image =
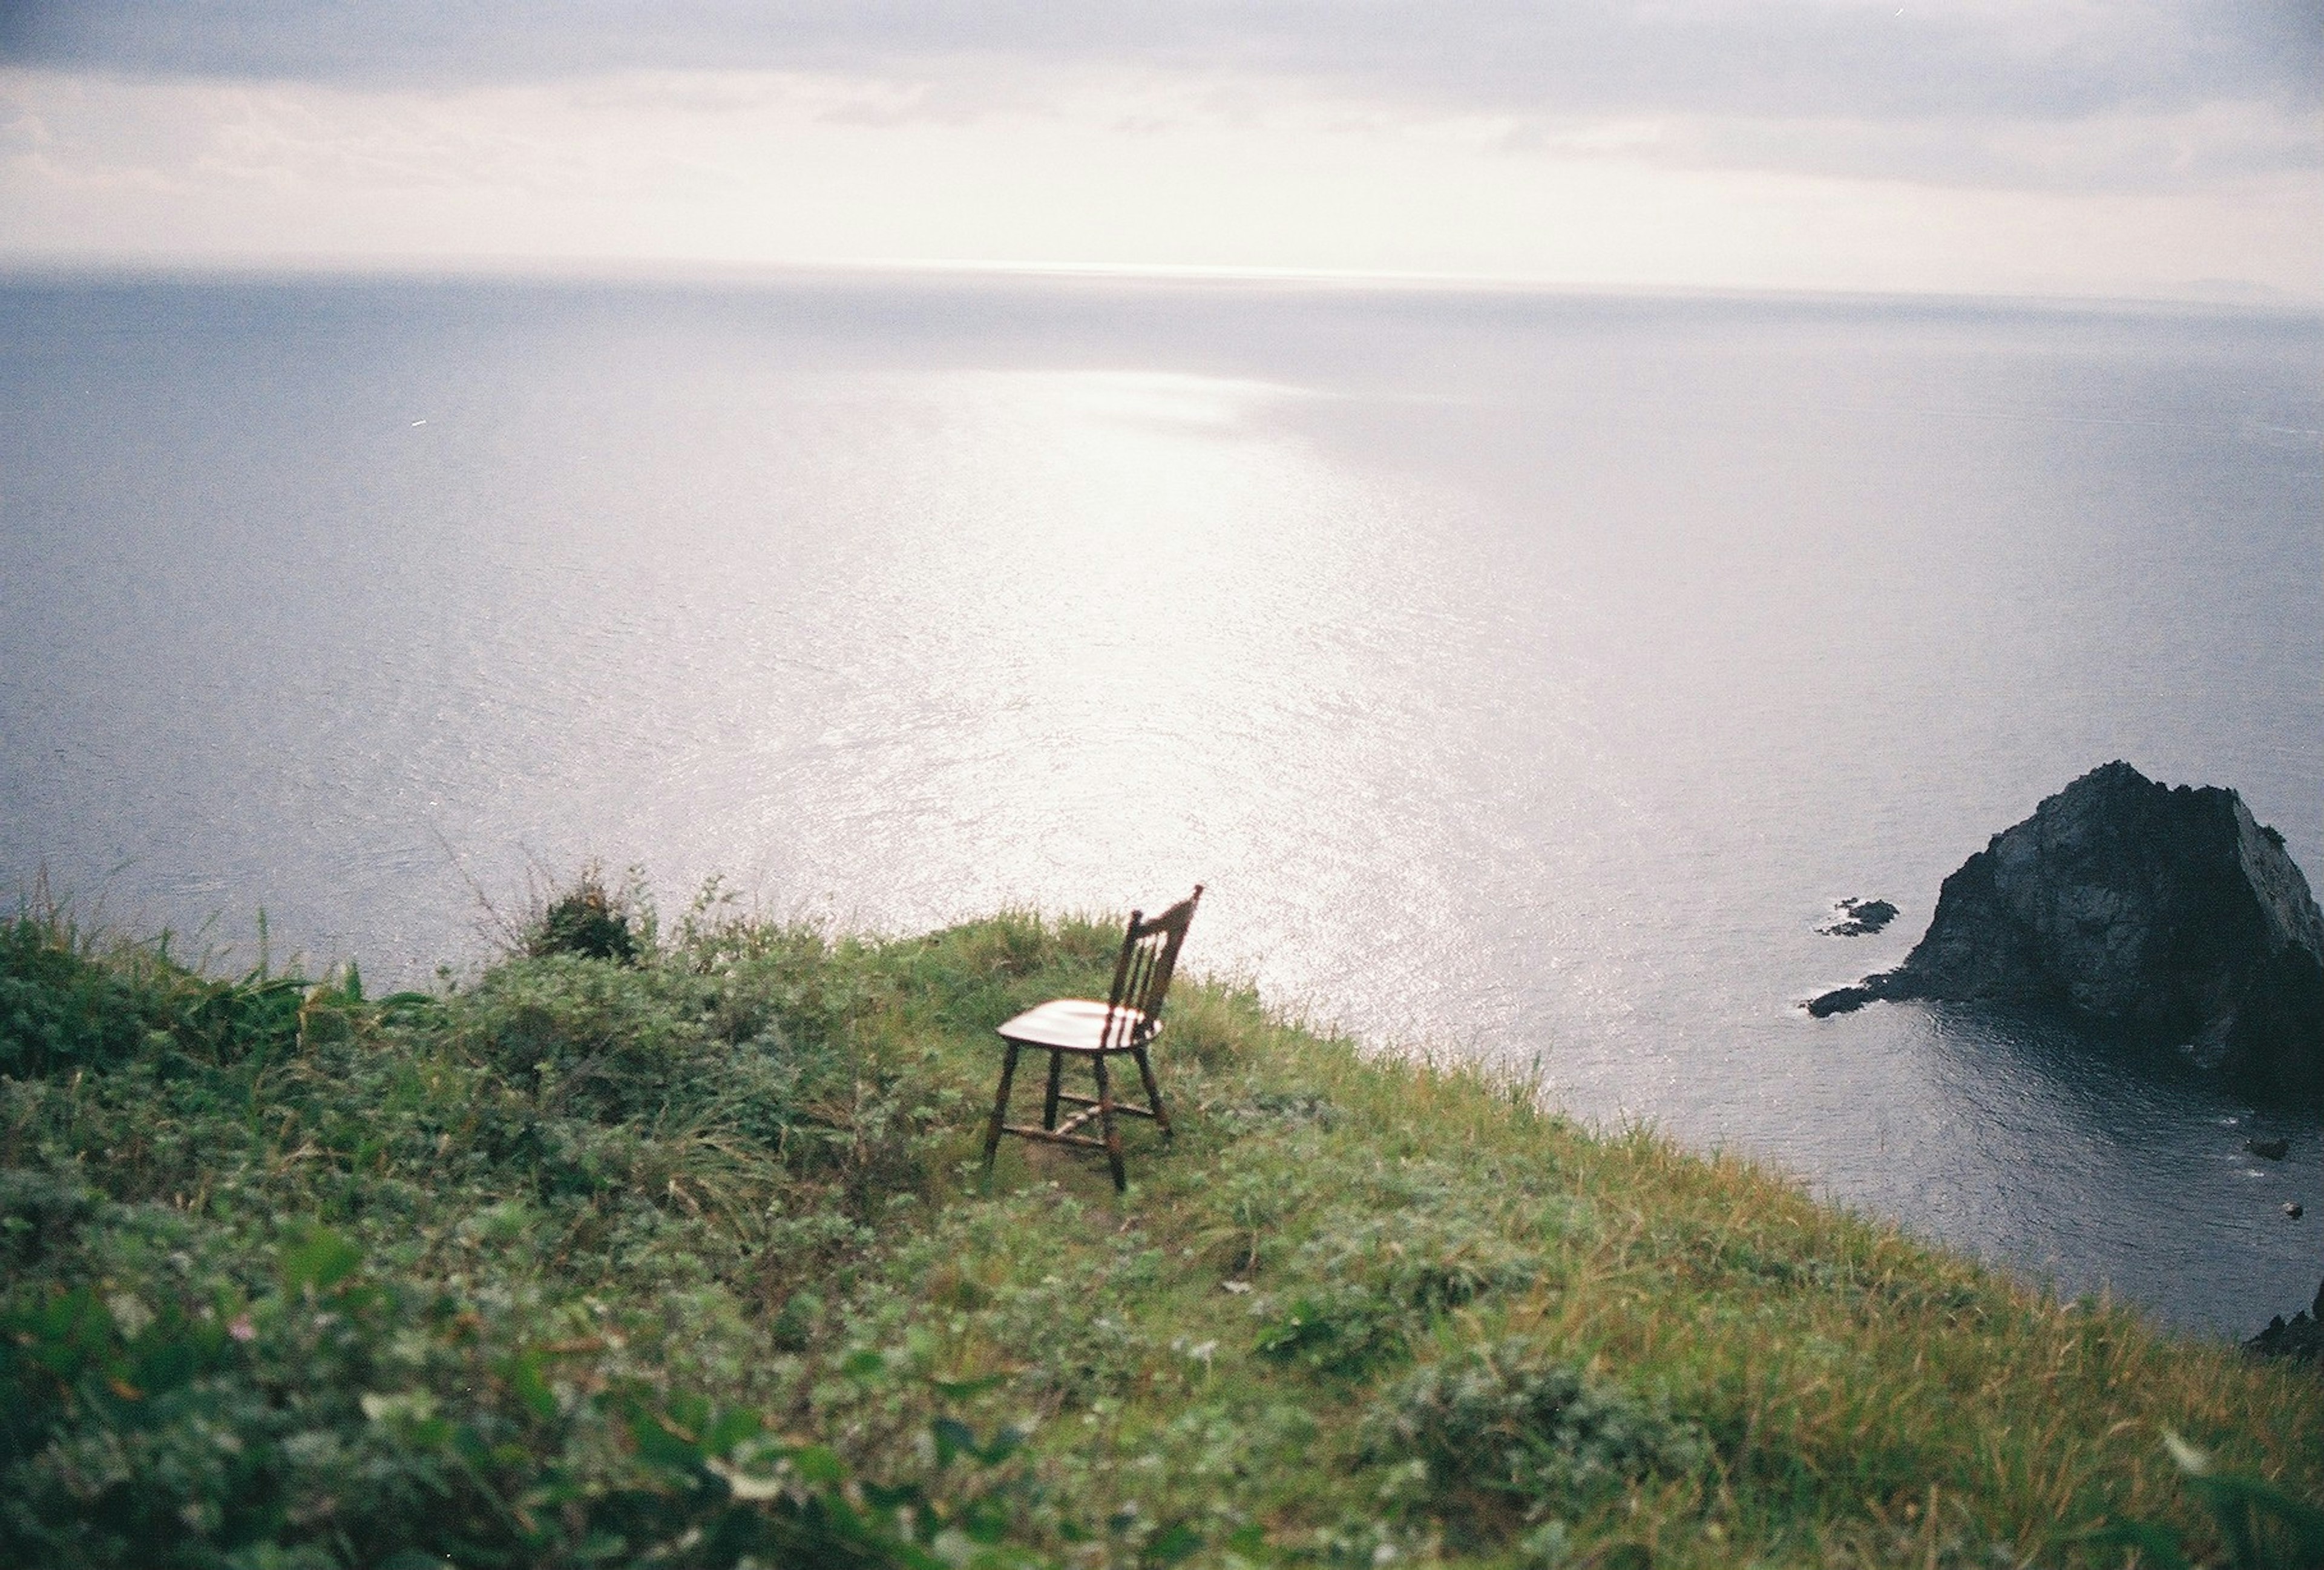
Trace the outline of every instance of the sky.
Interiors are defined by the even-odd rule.
[[[2324,0],[0,0],[0,269],[89,265],[494,270],[945,265],[1450,277],[1604,286],[2324,300]]]

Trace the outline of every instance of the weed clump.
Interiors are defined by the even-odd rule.
[[[109,1072],[141,1060],[177,1058],[214,1065],[293,1050],[310,1026],[325,1026],[349,993],[338,985],[318,988],[301,977],[271,974],[264,962],[235,979],[209,978],[171,959],[167,938],[142,944],[111,933],[85,931],[60,907],[42,911],[27,909],[0,925],[0,1076],[26,1079]]]
[[[107,1068],[134,1056],[158,1011],[135,977],[97,957],[69,925],[24,913],[0,923],[0,1074],[25,1079],[78,1068]]]
[[[1392,1387],[1365,1417],[1364,1446],[1367,1458],[1378,1462],[1420,1461],[1426,1470],[1426,1501],[1442,1504],[1468,1491],[1499,1497],[1521,1508],[1528,1519],[1584,1503],[1628,1482],[1688,1473],[1711,1454],[1700,1428],[1655,1402],[1562,1361],[1550,1360],[1521,1340],[1475,1347],[1416,1371]]]
[[[593,864],[584,869],[572,887],[555,895],[523,934],[522,953],[534,957],[562,954],[628,965],[636,963],[645,945],[642,901],[635,889],[617,893],[608,889],[601,869]]]
[[[1286,1307],[1266,1324],[1254,1348],[1259,1354],[1328,1375],[1353,1378],[1405,1357],[1442,1316],[1486,1298],[1524,1289],[1539,1276],[1538,1261],[1459,1219],[1423,1216],[1416,1224],[1406,1212],[1379,1217],[1359,1213],[1334,1214],[1286,1261],[1286,1274],[1299,1286]]]

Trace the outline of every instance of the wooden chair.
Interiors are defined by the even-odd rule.
[[[1116,1116],[1140,1116],[1157,1122],[1166,1141],[1172,1133],[1148,1056],[1177,958],[1203,889],[1198,883],[1190,897],[1149,920],[1133,910],[1118,958],[1108,1001],[1057,998],[1016,1016],[997,1028],[1007,1051],[984,1147],[984,1169],[989,1176],[1003,1133],[1035,1141],[1105,1150],[1117,1192],[1128,1187]],[[1007,1122],[1011,1087],[1020,1052],[1030,1047],[1049,1053],[1042,1124],[1038,1128]],[[1137,1066],[1148,1104],[1144,1108],[1114,1100],[1107,1060],[1116,1054],[1128,1054]],[[1061,1089],[1062,1065],[1068,1055],[1086,1057],[1093,1069],[1095,1097],[1073,1094]],[[1066,1102],[1081,1109],[1059,1122],[1059,1104]],[[1100,1124],[1102,1138],[1077,1131],[1093,1119]]]

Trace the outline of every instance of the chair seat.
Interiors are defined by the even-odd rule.
[[[1105,1037],[1110,1005],[1094,1000],[1057,998],[1016,1016],[998,1027],[998,1033],[1006,1040],[1054,1050],[1094,1054],[1107,1050]],[[1125,1005],[1115,1011],[1121,1021],[1111,1047],[1120,1051],[1143,1044],[1146,1034],[1146,1015]]]

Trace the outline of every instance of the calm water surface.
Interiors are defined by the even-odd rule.
[[[1768,1158],[1831,1196],[2076,1291],[2107,1286],[2192,1327],[2241,1333],[2307,1300],[2324,1271],[2324,1137],[2315,1122],[2255,1113],[2168,1062],[2130,1069],[2042,1022],[1901,1005],[1812,1022],[1799,1000],[1902,957],[1949,870],[2076,773],[2118,756],[2166,780],[2236,785],[2312,874],[2324,869],[2324,328],[2314,315],[1899,301],[1601,298],[1157,283],[805,279],[752,288],[176,282],[0,285],[0,878],[47,874],[122,919],[246,941],[263,907],[280,951],[359,957],[376,987],[480,956],[475,893],[521,904],[528,866],[642,863],[673,904],[715,871],[771,912],[908,931],[1011,903],[1112,910],[1210,885],[1189,963],[1234,971],[1376,1043],[1534,1061],[1568,1108]],[[1816,935],[1832,900],[1885,895],[1904,914],[1874,939]],[[2292,1139],[2285,1164],[2241,1153],[2254,1131]]]

